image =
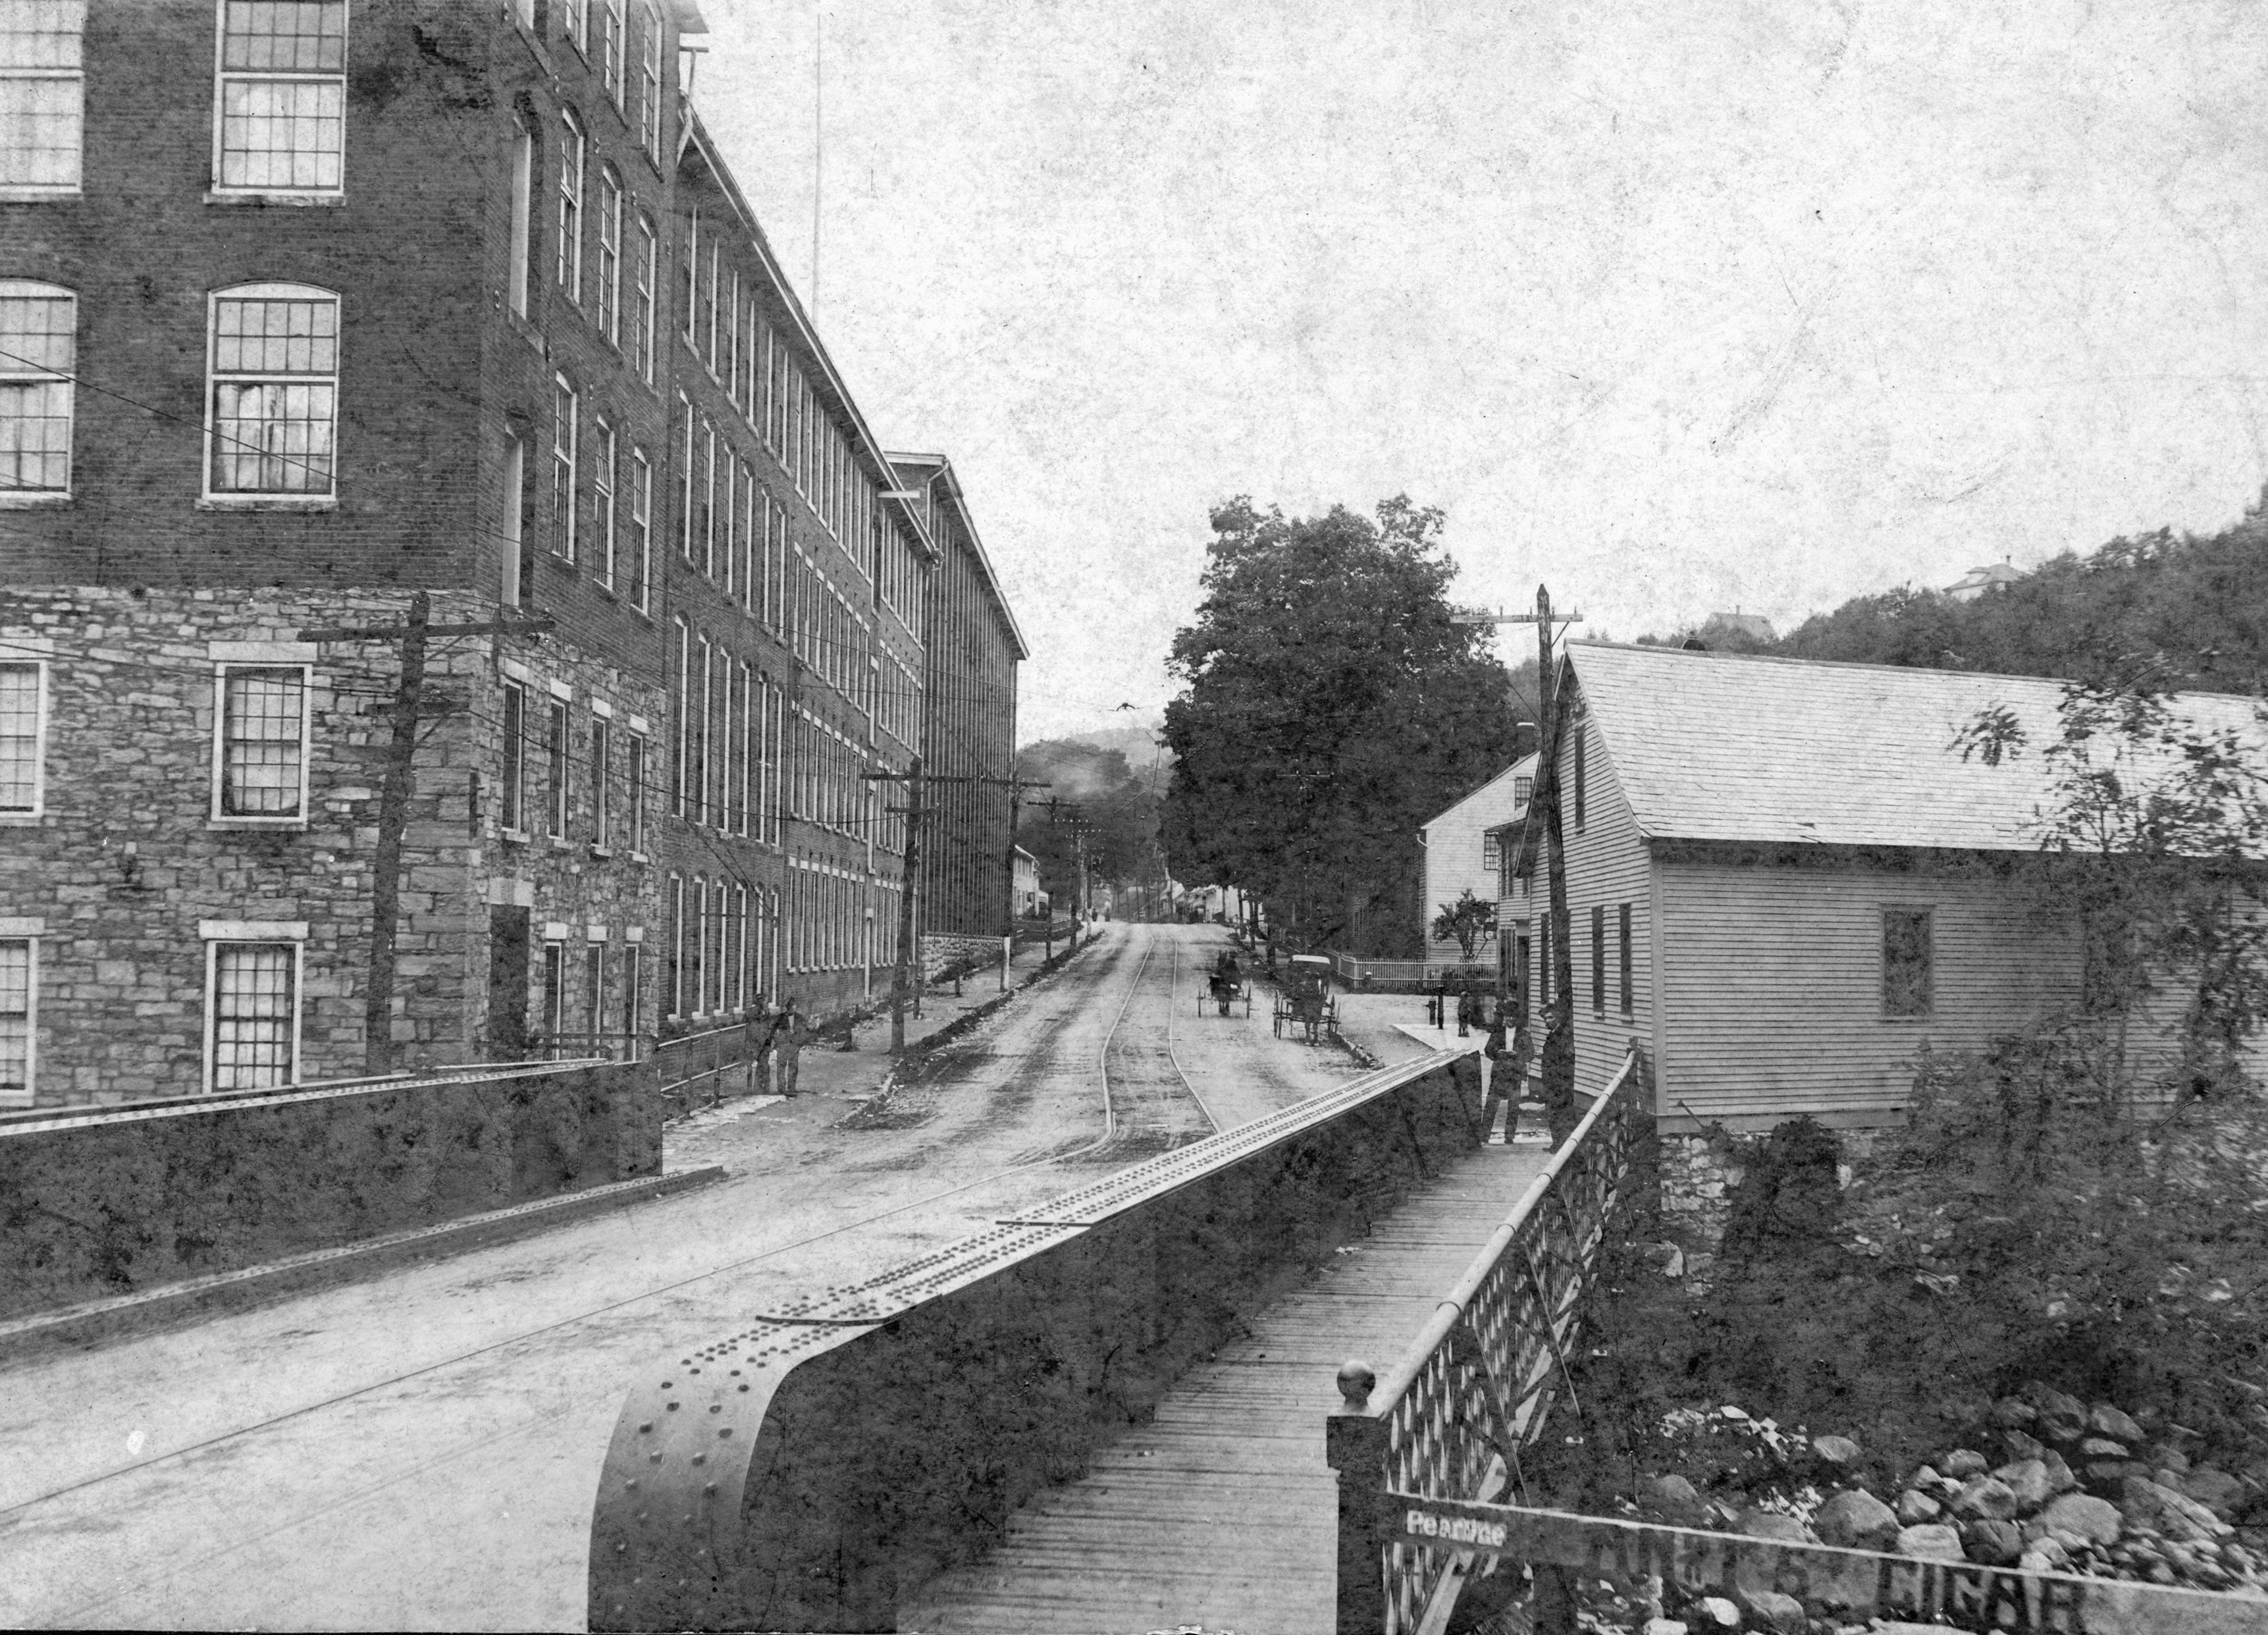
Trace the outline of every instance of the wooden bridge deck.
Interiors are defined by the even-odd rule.
[[[1157,1417],[1098,1455],[1086,1478],[1040,1494],[1012,1519],[1003,1543],[983,1560],[936,1578],[900,1607],[899,1629],[943,1635],[1120,1635],[1199,1624],[1209,1635],[1328,1635],[1333,1625],[1336,1488],[1324,1458],[1324,1419],[1336,1406],[1336,1370],[1351,1356],[1384,1373],[1414,1339],[1445,1293],[1549,1159],[1547,1146],[1525,1143],[1472,1150],[1308,1285],[1257,1315],[1248,1335],[1187,1376],[1160,1406]]]

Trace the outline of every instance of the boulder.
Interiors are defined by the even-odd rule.
[[[2036,1410],[2032,1433],[2044,1441],[2061,1444],[2074,1441],[2085,1434],[2089,1421],[2087,1409],[2075,1398],[2035,1381],[2025,1388],[2023,1394]]]
[[[1968,1559],[1981,1565],[2014,1565],[2022,1551],[2022,1540],[2014,1521],[1984,1520],[1970,1522],[1963,1530],[1965,1552]]]
[[[1690,1527],[1701,1524],[1705,1506],[1692,1482],[1673,1473],[1653,1477],[1641,1484],[1638,1500],[1642,1513],[1675,1525]]]
[[[1742,1624],[1742,1613],[1735,1602],[1723,1597],[1712,1596],[1700,1598],[1693,1606],[1694,1620],[1705,1630],[1735,1630]]]
[[[2001,1432],[2001,1440],[2008,1450],[2013,1460],[2043,1458],[2049,1451],[2044,1445],[2023,1431],[2018,1430],[2006,1430]]]
[[[2014,1396],[2001,1398],[1993,1404],[1988,1414],[1989,1423],[2004,1431],[2025,1429],[2033,1424],[2036,1417],[2036,1410],[2023,1399]]]
[[[1796,1518],[1776,1512],[1760,1509],[1751,1509],[1742,1513],[1735,1521],[1735,1530],[1746,1536],[1797,1543],[1815,1543],[1821,1541]]]
[[[1643,1627],[1643,1635],[1689,1635],[1689,1626],[1685,1622],[1666,1617],[1655,1617],[1648,1619]]]
[[[2027,1458],[2003,1466],[1992,1472],[1992,1477],[2008,1488],[2014,1496],[2018,1513],[2028,1513],[2043,1506],[2054,1492],[2045,1461],[2036,1458]]]
[[[2117,1507],[2101,1499],[2085,1494],[2067,1493],[2051,1501],[2039,1518],[2051,1534],[2072,1534],[2096,1545],[2107,1546],[2117,1542],[2123,1529],[2123,1519]]]
[[[1830,1434],[1812,1439],[1812,1450],[1816,1460],[1835,1473],[1845,1472],[1856,1467],[1861,1456],[1860,1446],[1849,1438]]]
[[[2139,1455],[2154,1467],[2169,1469],[2178,1474],[2185,1474],[2191,1468],[2190,1459],[2180,1448],[2167,1442],[2161,1441],[2153,1444]]]
[[[1984,1473],[1991,1466],[1982,1453],[1964,1448],[1951,1451],[1937,1462],[1937,1467],[1945,1477],[1962,1481]]]
[[[1910,1479],[1908,1486],[1926,1491],[1941,1483],[1944,1478],[1933,1467],[1925,1464],[1918,1469]]]
[[[2046,1470],[2051,1492],[2057,1493],[2066,1492],[2079,1486],[2080,1480],[2060,1454],[2050,1449],[2041,1458]]]
[[[1784,1635],[1804,1635],[1808,1628],[1808,1620],[1802,1602],[1785,1593],[1764,1591],[1745,1596],[1749,1624],[1752,1628],[1774,1630]]]
[[[1974,1520],[2012,1520],[2018,1513],[2017,1497],[2007,1484],[1992,1476],[1981,1476],[1968,1483],[1954,1499],[1949,1507],[1956,1515]]]
[[[2071,1555],[2066,1547],[2056,1537],[2048,1536],[2026,1543],[2017,1564],[2023,1570],[2036,1572],[2062,1572],[2071,1566]]]
[[[2088,1420],[2089,1429],[2098,1435],[2119,1441],[2130,1447],[2139,1445],[2146,1439],[2143,1429],[2134,1419],[2110,1403],[2099,1402],[2090,1409]]]
[[[2135,1478],[2147,1479],[2150,1468],[2136,1461],[2096,1459],[2087,1462],[2083,1470],[2084,1484],[2089,1491],[2103,1497],[2116,1499],[2123,1495],[2126,1481]]]
[[[2131,1477],[2125,1481],[2118,1509],[2132,1525],[2152,1528],[2168,1538],[2185,1542],[2212,1542],[2234,1533],[2231,1525],[2217,1517],[2210,1508],[2186,1495],[2143,1477]]]
[[[1915,1489],[1908,1489],[1901,1493],[1895,1506],[1895,1513],[1902,1525],[1916,1525],[1937,1520],[1942,1513],[1942,1507],[1936,1499]]]
[[[2236,1477],[2213,1467],[2201,1466],[2179,1471],[2178,1482],[2161,1484],[2171,1487],[2210,1509],[2223,1521],[2231,1521],[2245,1499],[2245,1487]]]
[[[1908,1526],[1901,1530],[1894,1548],[1896,1553],[1913,1558],[1960,1562],[1967,1559],[1961,1536],[1953,1527],[1939,1523]]]
[[[2105,1437],[2091,1435],[2081,1439],[2078,1447],[2078,1455],[2084,1460],[2104,1459],[2125,1459],[2129,1452],[2127,1446],[2120,1441]]]
[[[1859,1489],[1847,1489],[1830,1497],[1815,1513],[1813,1527],[1820,1541],[1830,1545],[1863,1550],[1887,1550],[1897,1539],[1902,1525],[1899,1515],[1872,1494]]]

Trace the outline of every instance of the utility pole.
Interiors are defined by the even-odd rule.
[[[372,874],[372,942],[365,991],[365,1075],[377,1076],[394,1072],[396,1056],[391,1032],[393,996],[395,983],[401,848],[413,789],[417,727],[423,717],[453,712],[457,706],[447,702],[430,710],[423,692],[428,643],[434,636],[540,635],[553,627],[549,616],[439,625],[430,622],[430,594],[421,590],[412,594],[403,625],[374,627],[328,627],[299,630],[297,638],[306,642],[398,641],[401,644],[401,668],[391,713],[392,727],[382,778]]]
[[[1545,1031],[1541,1057],[1544,1105],[1556,1145],[1571,1129],[1573,1101],[1572,969],[1564,835],[1558,775],[1561,725],[1554,661],[1554,626],[1580,620],[1580,613],[1554,614],[1546,586],[1538,586],[1534,613],[1520,615],[1478,612],[1453,614],[1454,622],[1470,624],[1534,623],[1537,628],[1541,727],[1537,775],[1531,793],[1528,826],[1542,819],[1548,883],[1546,917],[1550,996],[1542,1010]]]

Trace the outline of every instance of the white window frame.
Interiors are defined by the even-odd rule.
[[[339,292],[316,286],[291,284],[249,284],[213,290],[208,297],[201,507],[286,510],[328,510],[335,507],[339,484],[341,404],[343,357],[343,300]],[[259,381],[328,383],[331,393],[328,485],[327,489],[218,490],[214,487],[218,390],[223,383]],[[328,301],[334,311],[333,368],[328,374],[232,371],[224,375],[217,367],[219,347],[218,316],[222,302],[230,301]],[[305,466],[307,461],[286,459],[286,464]]]
[[[306,922],[206,922],[201,924],[201,936],[204,943],[202,1087],[207,1094],[217,1092],[218,1000],[217,982],[220,950],[225,946],[288,946],[293,950],[289,1066],[283,1081],[273,1088],[283,1089],[298,1082],[301,1066],[305,1001],[304,958],[307,928]]]
[[[0,1088],[0,1107],[33,1105],[37,1100],[39,1057],[40,944],[45,930],[43,920],[0,917],[0,944],[24,943],[26,952],[25,1086],[20,1089]]]
[[[594,704],[591,716],[589,773],[593,809],[593,849],[599,855],[610,855],[609,822],[612,814],[610,796],[612,743],[612,721]]]
[[[611,345],[621,347],[621,297],[622,232],[625,195],[621,180],[611,166],[601,165],[599,174],[599,196],[597,291],[598,323],[601,333]]]
[[[76,64],[0,64],[0,83],[28,85],[42,83],[69,83],[73,100],[71,114],[76,150],[71,178],[66,181],[42,182],[0,180],[0,202],[31,202],[80,196],[82,191],[85,144],[84,0],[78,0],[77,29],[64,28],[55,31],[59,34],[78,33],[78,48]]]
[[[526,122],[515,118],[510,179],[509,259],[506,280],[506,300],[511,313],[524,319],[528,315],[530,291],[528,268],[532,249],[532,222],[534,133]]]
[[[627,733],[625,745],[626,789],[627,804],[623,827],[625,842],[632,860],[643,860],[646,852],[646,829],[650,808],[648,782],[651,766],[650,735],[633,730]]]
[[[576,492],[580,403],[578,392],[563,373],[555,373],[552,467],[553,512],[549,547],[552,554],[571,564],[578,560]]]
[[[546,736],[544,745],[546,784],[544,820],[546,837],[556,843],[565,843],[571,814],[572,711],[569,701],[555,696],[547,698]]]
[[[32,737],[32,796],[30,806],[0,809],[0,828],[36,826],[43,817],[45,788],[44,766],[49,718],[49,659],[40,652],[21,651],[31,644],[0,637],[0,667],[27,667],[33,672],[33,723]]]
[[[632,605],[642,613],[651,609],[652,568],[652,465],[644,448],[632,446],[632,474],[630,500],[630,520],[633,553],[637,558],[637,576],[631,597]]]
[[[33,280],[0,279],[0,304],[13,300],[67,301],[70,307],[69,355],[63,368],[33,365],[10,349],[0,354],[0,387],[60,387],[64,402],[63,482],[56,487],[11,486],[0,482],[0,507],[60,503],[71,498],[75,449],[77,291],[67,287]]]
[[[215,13],[214,85],[209,202],[340,203],[344,196],[344,153],[348,102],[346,58],[351,52],[351,5],[338,0],[342,24],[342,66],[335,71],[234,70],[225,68],[229,0],[216,0]],[[335,85],[339,100],[340,140],[337,154],[338,181],[334,185],[231,184],[225,181],[227,88],[233,83],[278,83]]]
[[[497,824],[500,834],[509,839],[526,840],[526,754],[527,730],[526,714],[530,689],[519,681],[509,679],[502,682],[502,700],[499,710],[499,739],[500,763],[498,779]],[[517,732],[512,730],[512,700],[517,697]]]
[[[660,11],[652,0],[643,0],[644,27],[640,61],[641,88],[639,114],[640,142],[650,161],[659,172],[662,166],[663,26]]]
[[[615,586],[617,545],[615,470],[617,455],[615,433],[608,418],[601,413],[593,416],[595,449],[592,470],[593,508],[597,559],[594,565],[599,583],[611,591]]]
[[[209,813],[209,826],[227,829],[303,829],[308,826],[313,683],[313,666],[287,659],[247,658],[216,659],[214,670],[212,758]],[[227,751],[227,682],[232,672],[256,671],[297,670],[299,674],[298,773],[296,811],[287,814],[236,814],[224,810],[225,766]]]
[[[556,262],[557,281],[571,303],[581,301],[583,205],[588,144],[580,120],[571,108],[561,108],[561,148],[560,172],[556,186],[558,239]]]
[[[603,8],[602,25],[607,32],[600,51],[600,71],[609,99],[618,114],[622,112],[624,102],[624,65],[627,25],[626,0],[600,0]]]
[[[566,938],[546,936],[541,940],[541,953],[537,972],[539,999],[539,1036],[544,1048],[556,1060],[568,1013],[567,990],[571,979],[566,954]]]
[[[636,254],[632,267],[633,291],[637,303],[631,314],[634,363],[637,374],[650,386],[655,384],[659,255],[659,235],[651,219],[641,211],[636,213]]]
[[[563,32],[569,43],[587,58],[589,55],[589,0],[557,0],[563,15]]]

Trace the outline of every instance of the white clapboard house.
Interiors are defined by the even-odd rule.
[[[1537,756],[1531,755],[1521,758],[1420,827],[1424,881],[1420,931],[1429,966],[1462,962],[1462,948],[1454,939],[1433,936],[1434,918],[1469,890],[1481,902],[1492,902],[1498,897],[1500,865],[1498,844],[1504,828],[1524,815],[1532,787]],[[1494,937],[1475,951],[1477,961],[1492,963],[1498,958]]]

